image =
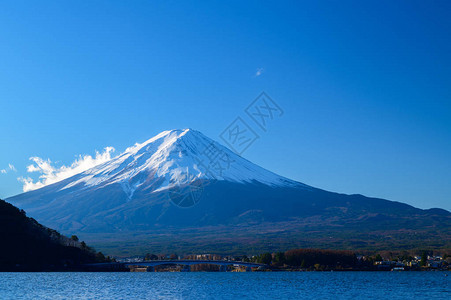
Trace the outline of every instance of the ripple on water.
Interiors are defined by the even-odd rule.
[[[190,273],[0,273],[0,299],[9,299],[151,299],[204,299],[208,298],[225,299],[245,298],[258,299],[268,298],[277,299],[346,299],[355,298],[378,299],[384,298],[399,299],[451,299],[451,293],[450,282],[451,276],[446,277],[444,272],[291,272],[215,273],[192,272]]]

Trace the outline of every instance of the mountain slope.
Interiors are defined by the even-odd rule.
[[[33,219],[26,217],[25,212],[0,199],[0,239],[1,243],[0,252],[0,271],[32,271],[55,270],[69,270],[79,267],[84,263],[91,263],[97,261],[96,254],[89,248],[78,242],[61,235],[56,231],[42,226]]]
[[[363,233],[370,233],[371,236],[364,235],[353,242],[353,246],[370,247],[376,238],[378,245],[391,245],[396,244],[411,247],[417,246],[420,239],[424,245],[439,247],[450,245],[451,214],[443,209],[423,210],[401,203],[355,195],[346,195],[324,191],[277,175],[250,162],[193,129],[166,131],[147,141],[129,148],[122,154],[101,165],[54,184],[7,199],[47,225],[68,233],[76,233],[95,241],[102,241],[102,247],[131,240],[133,236],[140,236],[135,242],[139,245],[151,240],[158,240],[160,245],[150,244],[154,247],[169,245],[176,241],[185,241],[189,244],[184,248],[207,250],[223,241],[226,249],[228,242],[246,247],[250,244],[259,247],[303,246],[307,243],[337,246],[337,242],[343,244]],[[242,239],[233,241],[239,231]],[[108,237],[116,236],[113,243]],[[386,237],[396,236],[395,240]]]

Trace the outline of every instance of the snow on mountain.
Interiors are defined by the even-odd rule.
[[[257,182],[271,186],[302,186],[302,184],[277,175],[250,162],[199,132],[191,129],[173,130],[163,132],[143,143],[127,148],[125,152],[109,161],[74,176],[73,180],[61,188],[62,190],[81,185],[85,187],[101,187],[115,183],[119,183],[129,198],[133,197],[134,191],[145,183],[153,182],[154,192],[157,192],[179,186],[192,183],[197,180],[209,180],[228,181],[238,183],[250,183]]]

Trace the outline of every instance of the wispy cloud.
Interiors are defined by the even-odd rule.
[[[36,172],[40,173],[39,179],[35,182],[29,177],[20,177],[17,179],[23,183],[23,191],[25,192],[37,189],[42,187],[65,179],[82,172],[111,159],[111,154],[116,150],[112,147],[106,147],[103,152],[96,151],[95,157],[88,155],[79,155],[77,159],[69,166],[65,166],[57,167],[52,163],[50,159],[45,160],[39,157],[31,157],[33,164],[27,166],[27,172],[31,173]]]
[[[259,77],[258,76],[262,75],[263,71],[264,73],[264,68],[257,68],[255,75],[255,77]]]
[[[0,169],[0,174],[6,174],[9,172],[7,171],[12,171],[17,172],[17,171],[14,165],[10,163],[8,164],[8,168],[2,169]]]

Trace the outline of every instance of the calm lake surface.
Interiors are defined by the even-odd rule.
[[[265,298],[282,299],[382,299],[451,299],[451,272],[283,272],[219,273],[190,272],[192,273],[0,273],[0,299],[167,299],[231,299],[242,298],[261,299]]]

